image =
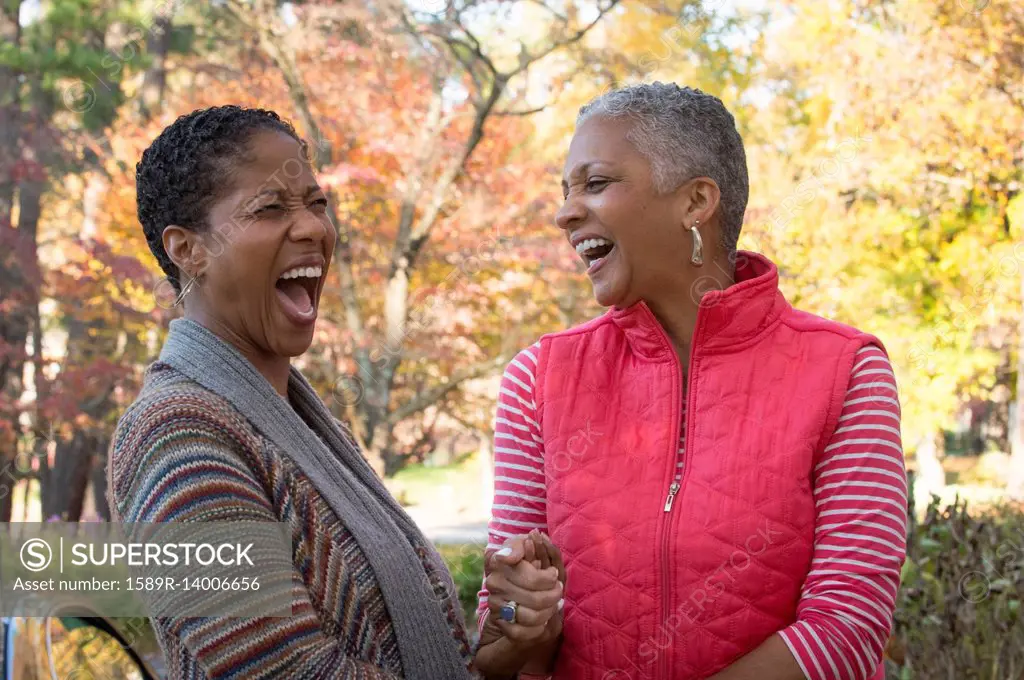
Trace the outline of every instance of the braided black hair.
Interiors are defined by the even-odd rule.
[[[198,110],[180,117],[163,131],[144,152],[136,168],[137,212],[150,249],[177,293],[181,290],[178,267],[171,261],[163,246],[163,231],[169,225],[177,225],[193,231],[203,231],[209,228],[207,218],[209,209],[226,189],[224,178],[232,163],[246,155],[246,142],[257,132],[266,130],[284,132],[304,145],[292,125],[271,110],[243,108],[232,104]]]

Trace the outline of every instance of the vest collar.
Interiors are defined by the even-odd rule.
[[[735,283],[726,289],[709,291],[703,295],[699,303],[698,320],[693,340],[694,348],[702,351],[740,349],[775,324],[788,304],[778,288],[778,270],[775,264],[761,254],[745,251],[736,251]],[[649,359],[663,359],[674,351],[667,335],[646,303],[642,300],[626,308],[614,308],[607,312],[625,336],[634,352]]]

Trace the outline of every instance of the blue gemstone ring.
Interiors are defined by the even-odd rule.
[[[510,601],[501,607],[499,616],[501,620],[511,623],[515,623],[518,605],[515,601]]]

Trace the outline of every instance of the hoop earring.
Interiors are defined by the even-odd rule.
[[[701,236],[698,229],[699,225],[699,220],[695,220],[694,224],[689,228],[693,236],[693,248],[691,258],[690,260],[693,265],[700,266],[703,264],[703,245]]]
[[[194,276],[187,282],[175,300],[173,304],[174,307],[180,306],[188,294],[197,283],[199,279],[199,276]]]

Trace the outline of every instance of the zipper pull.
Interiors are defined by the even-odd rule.
[[[674,481],[670,486],[669,492],[666,501],[664,508],[664,512],[668,512],[671,510],[675,497],[678,492],[680,487],[679,483]]]

